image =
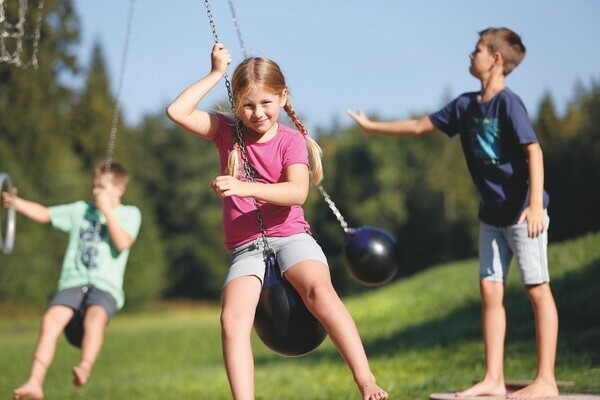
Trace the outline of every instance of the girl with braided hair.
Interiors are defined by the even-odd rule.
[[[231,60],[230,52],[218,42],[211,51],[212,66],[210,73],[183,91],[167,108],[167,115],[182,128],[215,144],[220,156],[221,174],[212,181],[211,188],[222,198],[223,212],[222,220],[225,236],[225,244],[230,256],[230,267],[223,286],[221,322],[223,355],[233,399],[237,400],[254,399],[254,365],[250,337],[265,271],[262,232],[256,216],[256,207],[260,210],[269,245],[275,252],[281,271],[301,296],[308,309],[322,324],[350,369],[363,400],[385,400],[389,395],[378,386],[370,369],[364,348],[353,319],[333,287],[326,258],[321,248],[310,234],[310,226],[305,220],[302,205],[307,197],[310,183],[317,184],[322,180],[321,150],[315,141],[308,136],[306,129],[292,108],[284,76],[276,63],[266,58],[257,57],[245,59],[234,71],[231,86],[236,119],[223,114],[211,113],[197,108],[204,97],[223,77]],[[278,122],[281,109],[285,111],[298,129],[293,129]],[[238,128],[241,132],[242,142],[235,133]],[[243,162],[251,168],[240,168]]]

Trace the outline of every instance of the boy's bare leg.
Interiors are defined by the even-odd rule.
[[[261,288],[261,282],[256,276],[243,276],[232,280],[225,287],[223,291],[221,322],[222,347],[225,366],[233,400],[254,400],[254,364],[251,343],[251,331],[254,319],[256,306],[259,299]]]
[[[356,326],[349,312],[335,291],[331,283],[329,271],[325,265],[316,261],[304,261],[289,269],[285,274],[286,278],[298,291],[307,307],[323,325],[330,337],[353,374],[355,382],[364,400],[380,400],[388,398],[388,393],[377,385],[376,380],[370,369],[365,351]]]
[[[72,368],[73,378],[73,384],[78,387],[85,385],[89,378],[93,366],[99,354],[103,344],[105,329],[109,321],[109,317],[106,311],[103,307],[96,305],[91,305],[86,308],[84,319],[84,332],[82,341],[80,362]]]
[[[484,379],[464,391],[456,393],[456,397],[497,396],[506,396],[506,390],[503,369],[504,345],[506,326],[506,315],[503,303],[504,293],[505,286],[503,282],[497,282],[486,280],[481,280],[480,286],[482,301],[482,317],[483,337],[485,350],[486,372]]]
[[[43,385],[49,367],[53,360],[55,354],[57,341],[64,328],[75,313],[71,308],[60,305],[56,305],[48,308],[42,318],[42,324],[40,334],[34,355],[28,380],[18,388],[13,391],[13,400],[20,400],[28,399],[32,400],[39,400],[44,398]]]
[[[554,371],[555,363],[558,332],[558,316],[554,299],[548,282],[544,284],[526,287],[527,293],[532,303],[535,321],[538,357],[538,369],[536,377],[532,384],[509,395],[508,398],[515,399],[523,399],[550,398],[559,396],[559,391],[556,384]]]

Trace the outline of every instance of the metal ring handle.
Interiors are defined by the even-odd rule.
[[[3,239],[2,228],[0,225],[0,249],[6,254],[10,254],[13,248],[15,239],[16,221],[16,211],[13,203],[7,211],[6,233],[6,237]],[[13,191],[13,186],[10,177],[7,173],[0,172],[0,193],[1,193],[6,181],[7,190],[10,196],[14,196]],[[2,222],[0,217],[0,223]]]

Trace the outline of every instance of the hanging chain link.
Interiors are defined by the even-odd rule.
[[[114,150],[117,137],[120,112],[122,90],[124,82],[125,73],[128,56],[130,40],[133,22],[133,18],[135,6],[135,0],[130,0],[130,4],[123,50],[115,99],[115,104],[111,124],[107,153],[104,165],[104,170],[106,174],[110,173],[113,161]],[[100,236],[101,226],[99,218],[95,224],[95,239],[98,243],[100,240]]]
[[[248,159],[246,146],[243,139],[242,128],[242,124],[237,114],[230,82],[227,73],[225,73],[224,78],[232,113],[235,118],[235,141],[239,147],[240,152],[242,157],[243,165],[247,181],[254,182],[255,174]],[[253,202],[256,208],[256,213],[259,226],[261,233],[261,237],[263,244],[265,250],[271,249],[268,244],[266,230],[260,209],[257,200],[253,198]],[[214,42],[219,43],[218,36],[209,0],[204,1],[210,26],[212,31]],[[234,9],[230,2],[230,6]]]
[[[323,197],[325,202],[326,202],[336,218],[339,222],[341,226],[345,233],[351,233],[354,229],[349,227],[343,216],[329,195],[321,184],[317,186],[319,191]]]
[[[5,0],[0,0],[0,62],[5,62],[24,69],[28,68],[32,66],[37,70],[38,64],[37,56],[39,48],[40,33],[43,16],[43,0],[39,0],[34,32],[34,35],[25,35],[25,29],[26,15],[28,7],[28,0],[19,0],[18,22],[13,25],[6,20]],[[30,59],[27,63],[23,63],[21,56],[23,49],[23,42],[26,40],[32,40],[32,51]],[[5,44],[4,38],[10,38],[15,40],[15,46],[12,52],[8,50]]]
[[[131,0],[127,24],[123,51],[122,55],[116,94],[115,103],[112,119],[106,159],[105,161],[106,171],[110,172],[113,159],[113,155],[118,131],[118,125],[120,114],[122,89],[124,84],[125,71],[128,57],[130,38],[132,29],[135,4],[135,0]]]
[[[243,38],[242,36],[238,18],[237,17],[234,5],[233,0],[228,0],[235,28],[242,54],[244,58],[248,58]]]
[[[38,69],[38,61],[37,57],[39,49],[39,43],[41,35],[40,33],[43,16],[43,9],[44,5],[43,0],[40,0],[38,4],[38,10],[37,17],[33,39],[33,49],[31,58],[29,62],[22,67],[27,68],[33,65],[34,69]]]

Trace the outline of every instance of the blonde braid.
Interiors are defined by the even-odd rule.
[[[304,135],[307,142],[310,172],[312,176],[311,179],[312,184],[317,185],[320,183],[323,178],[323,171],[321,159],[322,154],[322,150],[318,144],[309,136],[306,128],[296,114],[291,104],[288,99],[284,107],[284,110],[300,132]]]
[[[233,131],[233,147],[228,156],[227,161],[226,174],[236,178],[238,177],[239,169],[239,158],[240,146],[238,142],[238,138],[235,132],[237,128],[235,124],[239,124],[239,129],[243,129],[243,125],[241,121],[237,118],[230,112],[223,112],[222,114],[234,117],[233,118],[234,122],[230,125]]]
[[[231,151],[228,156],[226,173],[231,176],[235,178],[237,178],[239,170],[239,159],[238,155],[239,149],[239,144],[235,143],[232,150]]]

